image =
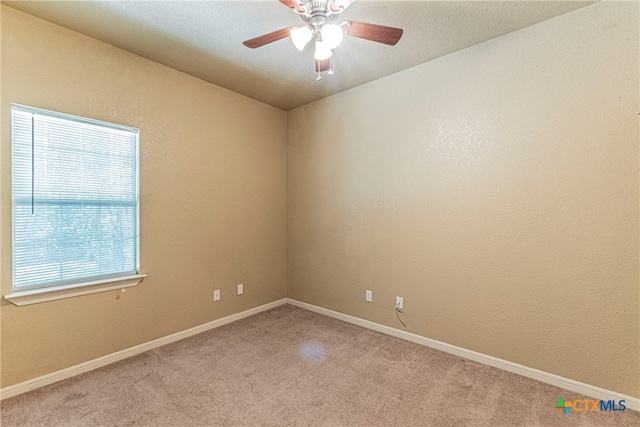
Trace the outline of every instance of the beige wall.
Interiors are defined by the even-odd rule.
[[[1,386],[5,387],[284,297],[286,290],[286,113],[102,43],[2,6],[1,189],[2,294],[11,293],[10,156],[10,103],[17,103],[139,127],[141,135],[141,270],[149,276],[140,284],[123,294],[114,291],[18,308],[1,300],[2,369]],[[211,297],[214,287],[222,289],[222,300],[214,304]],[[244,283],[244,296],[235,295],[235,284]]]
[[[638,2],[596,4],[289,112],[287,203],[288,227],[288,297],[404,330],[394,313],[395,295],[405,297],[404,320],[410,332],[636,397],[640,396],[639,295],[639,173]],[[373,303],[364,302],[365,289],[373,290]]]

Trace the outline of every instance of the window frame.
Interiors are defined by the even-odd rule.
[[[11,181],[11,217],[12,229],[11,233],[12,281],[12,293],[4,296],[5,299],[18,306],[26,305],[89,294],[119,289],[124,292],[127,287],[136,286],[146,275],[140,273],[140,134],[139,129],[129,126],[68,114],[17,104],[11,104],[11,148],[12,152]],[[34,113],[69,121],[100,126],[101,127],[127,131],[135,134],[135,197],[136,201],[134,219],[136,228],[135,235],[135,269],[134,274],[115,275],[103,277],[88,277],[75,279],[59,284],[44,283],[40,285],[17,286],[13,283],[15,271],[15,245],[14,184],[14,158],[13,154],[14,146],[13,117],[16,110],[30,113]],[[127,273],[131,273],[130,269]]]

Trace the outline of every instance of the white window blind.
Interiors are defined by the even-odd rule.
[[[13,104],[12,112],[13,288],[21,290],[85,282],[136,274],[139,268],[139,246],[138,129]]]

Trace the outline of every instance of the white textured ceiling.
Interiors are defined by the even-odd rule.
[[[333,54],[334,73],[317,82],[310,45],[302,52],[297,51],[288,38],[254,50],[241,45],[243,41],[281,28],[300,25],[302,21],[298,16],[276,0],[259,1],[1,1],[6,5],[95,38],[218,85],[282,109],[287,110],[405,69],[591,4],[583,1],[378,1],[358,0],[341,15],[338,21],[353,20],[403,28],[405,33],[399,43],[393,47],[347,36]]]

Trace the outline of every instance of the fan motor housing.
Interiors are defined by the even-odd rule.
[[[322,14],[326,13],[327,9],[327,1],[315,1],[311,0],[306,2],[302,4],[302,6],[307,14],[312,16],[315,14],[322,13]]]

